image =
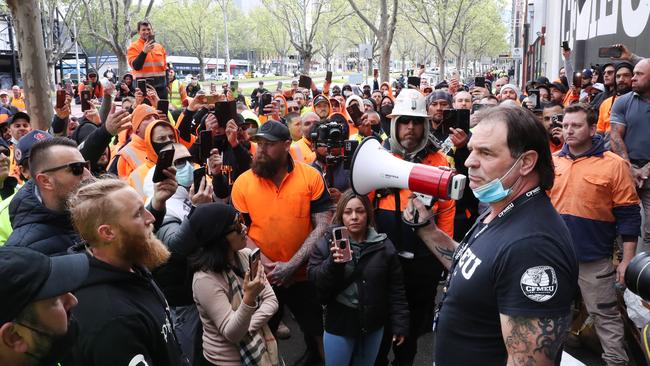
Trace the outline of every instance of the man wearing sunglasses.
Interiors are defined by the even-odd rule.
[[[404,273],[404,280],[410,315],[409,333],[403,345],[392,347],[395,357],[394,364],[405,365],[412,365],[417,349],[417,340],[425,329],[430,330],[432,325],[427,323],[434,308],[437,285],[441,278],[443,267],[427,249],[410,227],[403,223],[398,213],[405,212],[408,199],[412,192],[408,190],[401,190],[397,192],[386,190],[378,190],[370,195],[374,198],[377,227],[380,232],[385,232],[396,247]],[[438,151],[430,149],[428,138],[431,126],[425,98],[417,89],[404,89],[396,99],[392,113],[387,116],[391,121],[391,134],[384,144],[395,156],[407,161],[434,166],[449,166],[445,155]],[[430,201],[428,205],[431,216],[435,215],[438,226],[452,237],[455,211],[455,201]],[[377,364],[387,365],[393,334],[387,327],[377,359]]]
[[[29,138],[39,141],[34,143],[29,152],[29,171],[31,178],[16,194],[9,207],[9,212],[14,230],[7,241],[6,246],[19,246],[28,247],[48,255],[60,254],[66,252],[68,248],[80,240],[79,236],[73,228],[66,206],[66,202],[71,193],[77,189],[83,180],[90,178],[89,163],[83,158],[74,141],[63,137],[51,137],[46,132],[35,130],[22,139]]]

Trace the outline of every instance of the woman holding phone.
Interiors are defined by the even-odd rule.
[[[389,329],[397,346],[403,343],[405,334],[408,334],[409,317],[401,267],[395,248],[385,234],[377,233],[374,227],[374,217],[371,203],[368,198],[348,190],[343,194],[338,202],[333,220],[334,229],[318,242],[311,255],[308,266],[309,278],[317,287],[320,298],[324,305],[324,344],[326,365],[373,365],[380,347],[385,328]]]
[[[278,309],[278,302],[258,260],[250,264],[251,250],[246,248],[247,228],[240,214],[231,206],[219,204],[211,204],[201,208],[201,221],[194,220],[190,222],[200,248],[189,257],[189,263],[194,273],[192,284],[193,294],[203,326],[203,356],[207,361],[206,365],[235,366],[243,365],[268,366],[279,365],[279,360],[276,341],[267,325],[268,321]],[[216,216],[222,220],[213,220]]]

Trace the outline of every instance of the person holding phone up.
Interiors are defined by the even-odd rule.
[[[151,79],[151,84],[155,89],[160,99],[168,99],[167,78],[167,67],[166,50],[161,44],[156,42],[152,24],[149,21],[144,20],[137,22],[137,30],[140,37],[130,45],[127,51],[127,57],[128,63],[132,70],[135,80],[142,79]]]
[[[278,309],[278,302],[271,286],[267,281],[263,266],[258,261],[248,262],[252,251],[246,247],[247,228],[241,215],[232,206],[213,203],[197,207],[191,215],[189,224],[194,232],[198,249],[189,258],[189,264],[194,274],[192,285],[193,294],[203,326],[203,355],[207,361],[204,365],[236,366],[243,365],[271,366],[280,364],[276,341],[269,328],[268,321]]]
[[[341,236],[330,231],[318,242],[309,259],[308,271],[309,279],[316,285],[320,299],[324,305],[324,335],[325,365],[373,365],[379,350],[385,327],[390,328],[393,334],[393,342],[397,347],[403,343],[409,327],[409,312],[404,288],[402,271],[396,249],[386,234],[376,232],[372,205],[367,196],[358,195],[349,189],[342,196],[337,205],[333,221],[334,230],[341,230],[347,232]]]

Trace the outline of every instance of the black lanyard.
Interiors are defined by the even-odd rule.
[[[469,229],[456,249],[452,257],[452,264],[449,269],[443,290],[443,296],[436,310],[433,325],[433,330],[435,331],[441,308],[446,298],[448,289],[451,281],[452,276],[462,256],[465,252],[475,241],[479,236],[491,227],[494,227],[517,208],[532,200],[537,195],[542,192],[541,188],[538,186],[515,199],[504,208],[491,222],[486,224],[474,235],[474,231],[483,220],[491,211],[487,211],[478,217],[473,226]]]

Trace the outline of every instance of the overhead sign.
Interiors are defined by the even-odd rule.
[[[523,55],[523,48],[519,47],[512,49],[512,58],[515,59],[521,59]]]
[[[372,45],[370,44],[360,44],[359,47],[359,57],[363,59],[372,59]]]

